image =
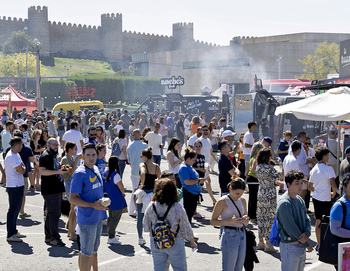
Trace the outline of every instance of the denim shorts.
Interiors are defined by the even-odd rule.
[[[245,154],[245,161],[248,162],[250,161],[250,154]]]
[[[71,179],[66,179],[68,180],[64,180],[65,191],[67,199],[69,200],[69,196],[71,185]]]
[[[97,253],[100,243],[100,239],[102,231],[103,226],[102,225],[102,221],[97,222],[97,223],[89,225],[83,225],[79,224],[80,231],[80,235],[81,254],[85,256],[91,257],[92,255]]]

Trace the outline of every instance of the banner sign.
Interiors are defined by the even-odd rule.
[[[73,99],[71,98],[77,99],[81,99],[94,98],[95,96],[96,90],[95,88],[85,87],[77,87],[65,91],[67,95],[68,99]]]
[[[173,76],[170,78],[164,78],[160,79],[160,84],[163,86],[168,86],[169,89],[174,89],[178,86],[181,86],[185,84],[184,78],[180,76],[177,77]]]

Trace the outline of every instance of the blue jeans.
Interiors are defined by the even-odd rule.
[[[221,239],[222,261],[222,271],[239,271],[243,270],[244,263],[245,259],[246,249],[246,238],[245,231],[237,231],[233,229],[225,229],[222,235]]]
[[[22,203],[24,192],[24,186],[19,186],[21,187],[10,187],[6,188],[7,194],[8,192],[9,202],[9,208],[7,214],[7,236],[8,238],[15,234],[17,234],[16,224],[17,218],[19,214]]]
[[[163,155],[163,149],[165,145],[165,143],[167,139],[167,135],[163,136],[162,137],[162,142],[163,148],[161,148],[161,155]]]
[[[71,185],[71,179],[66,179],[68,180],[64,180],[65,192],[67,198],[69,201],[69,196]]]
[[[85,256],[91,257],[93,253],[96,254],[98,250],[100,243],[100,239],[102,232],[102,221],[89,225],[83,225],[79,224],[80,231],[80,235],[81,254]]]
[[[120,177],[122,178],[123,177],[123,173],[125,169],[126,165],[126,160],[119,160]]]
[[[284,243],[280,242],[281,265],[281,270],[284,271],[300,271],[304,270],[306,258],[306,251],[305,247],[301,244],[292,244]]]
[[[150,242],[153,261],[154,267],[154,271],[164,271],[166,266],[166,263],[169,258],[170,262],[170,263],[174,271],[185,271],[186,267],[185,263],[186,259],[184,239],[181,239],[177,238],[174,245],[172,247],[164,249],[157,249],[154,245],[153,239],[151,235]]]
[[[153,162],[159,165],[160,167],[161,159],[161,155],[153,155]]]
[[[137,204],[137,225],[138,237],[141,238],[143,237],[143,223],[144,213],[140,212],[142,211],[143,204],[142,203],[140,204],[137,203],[136,206]]]

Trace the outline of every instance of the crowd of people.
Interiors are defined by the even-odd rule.
[[[55,246],[66,246],[59,233],[59,223],[62,201],[69,200],[70,208],[67,226],[69,239],[79,244],[79,266],[81,270],[98,270],[97,254],[104,221],[107,227],[108,237],[107,244],[114,245],[122,243],[115,231],[124,212],[137,219],[138,244],[142,246],[147,244],[142,232],[150,232],[150,244],[155,270],[165,270],[170,263],[174,270],[187,270],[184,242],[188,241],[195,251],[198,238],[194,234],[191,226],[193,218],[205,218],[196,208],[202,199],[202,190],[206,190],[213,204],[213,210],[210,222],[212,226],[220,226],[222,261],[222,270],[242,270],[249,258],[246,254],[248,243],[246,227],[250,222],[258,226],[258,238],[257,249],[272,252],[278,251],[269,241],[273,223],[276,218],[279,232],[282,270],[303,270],[305,263],[305,251],[311,252],[313,248],[309,242],[311,231],[310,215],[315,215],[316,221],[317,251],[320,246],[321,232],[317,229],[323,215],[331,215],[331,228],[340,235],[349,237],[349,231],[341,227],[342,214],[338,204],[333,205],[332,199],[344,194],[341,199],[346,203],[350,202],[348,186],[350,167],[350,148],[345,149],[347,157],[340,166],[340,193],[335,181],[338,158],[331,159],[330,155],[335,155],[336,133],[331,129],[326,145],[315,149],[311,148],[311,138],[301,130],[293,140],[292,132],[286,131],[276,150],[271,137],[253,138],[257,124],[251,120],[247,125],[247,132],[239,135],[239,140],[235,140],[236,134],[224,117],[215,117],[208,122],[204,112],[190,119],[190,115],[176,112],[135,112],[131,117],[126,110],[117,110],[106,114],[102,108],[97,111],[86,109],[77,113],[59,111],[58,120],[48,111],[33,111],[31,115],[24,109],[10,116],[3,111],[1,137],[4,163],[1,182],[6,188],[9,199],[9,207],[7,215],[7,242],[21,242],[25,236],[17,231],[16,224],[17,218],[31,218],[30,214],[24,212],[26,191],[40,190],[45,204],[45,243]],[[155,226],[162,219],[167,220],[169,230],[175,241],[160,239]],[[215,198],[211,183],[211,174],[218,174],[221,198]],[[129,203],[125,200],[124,183],[131,181],[132,191]],[[132,169],[129,177],[123,174],[127,165]],[[248,202],[241,196],[249,188]],[[311,191],[314,213],[309,210]],[[163,172],[160,167],[162,161],[168,167]],[[277,193],[282,195],[277,203]],[[107,157],[108,148],[112,154]]]

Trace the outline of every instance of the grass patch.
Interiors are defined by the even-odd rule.
[[[111,65],[107,62],[92,60],[79,59],[63,58],[55,58],[55,66],[52,67],[48,66],[44,66],[46,70],[42,72],[42,76],[47,77],[67,77],[67,67],[69,70],[69,76],[75,75],[92,74],[104,74],[113,75],[116,73],[112,69]],[[110,69],[105,68],[110,66]]]

